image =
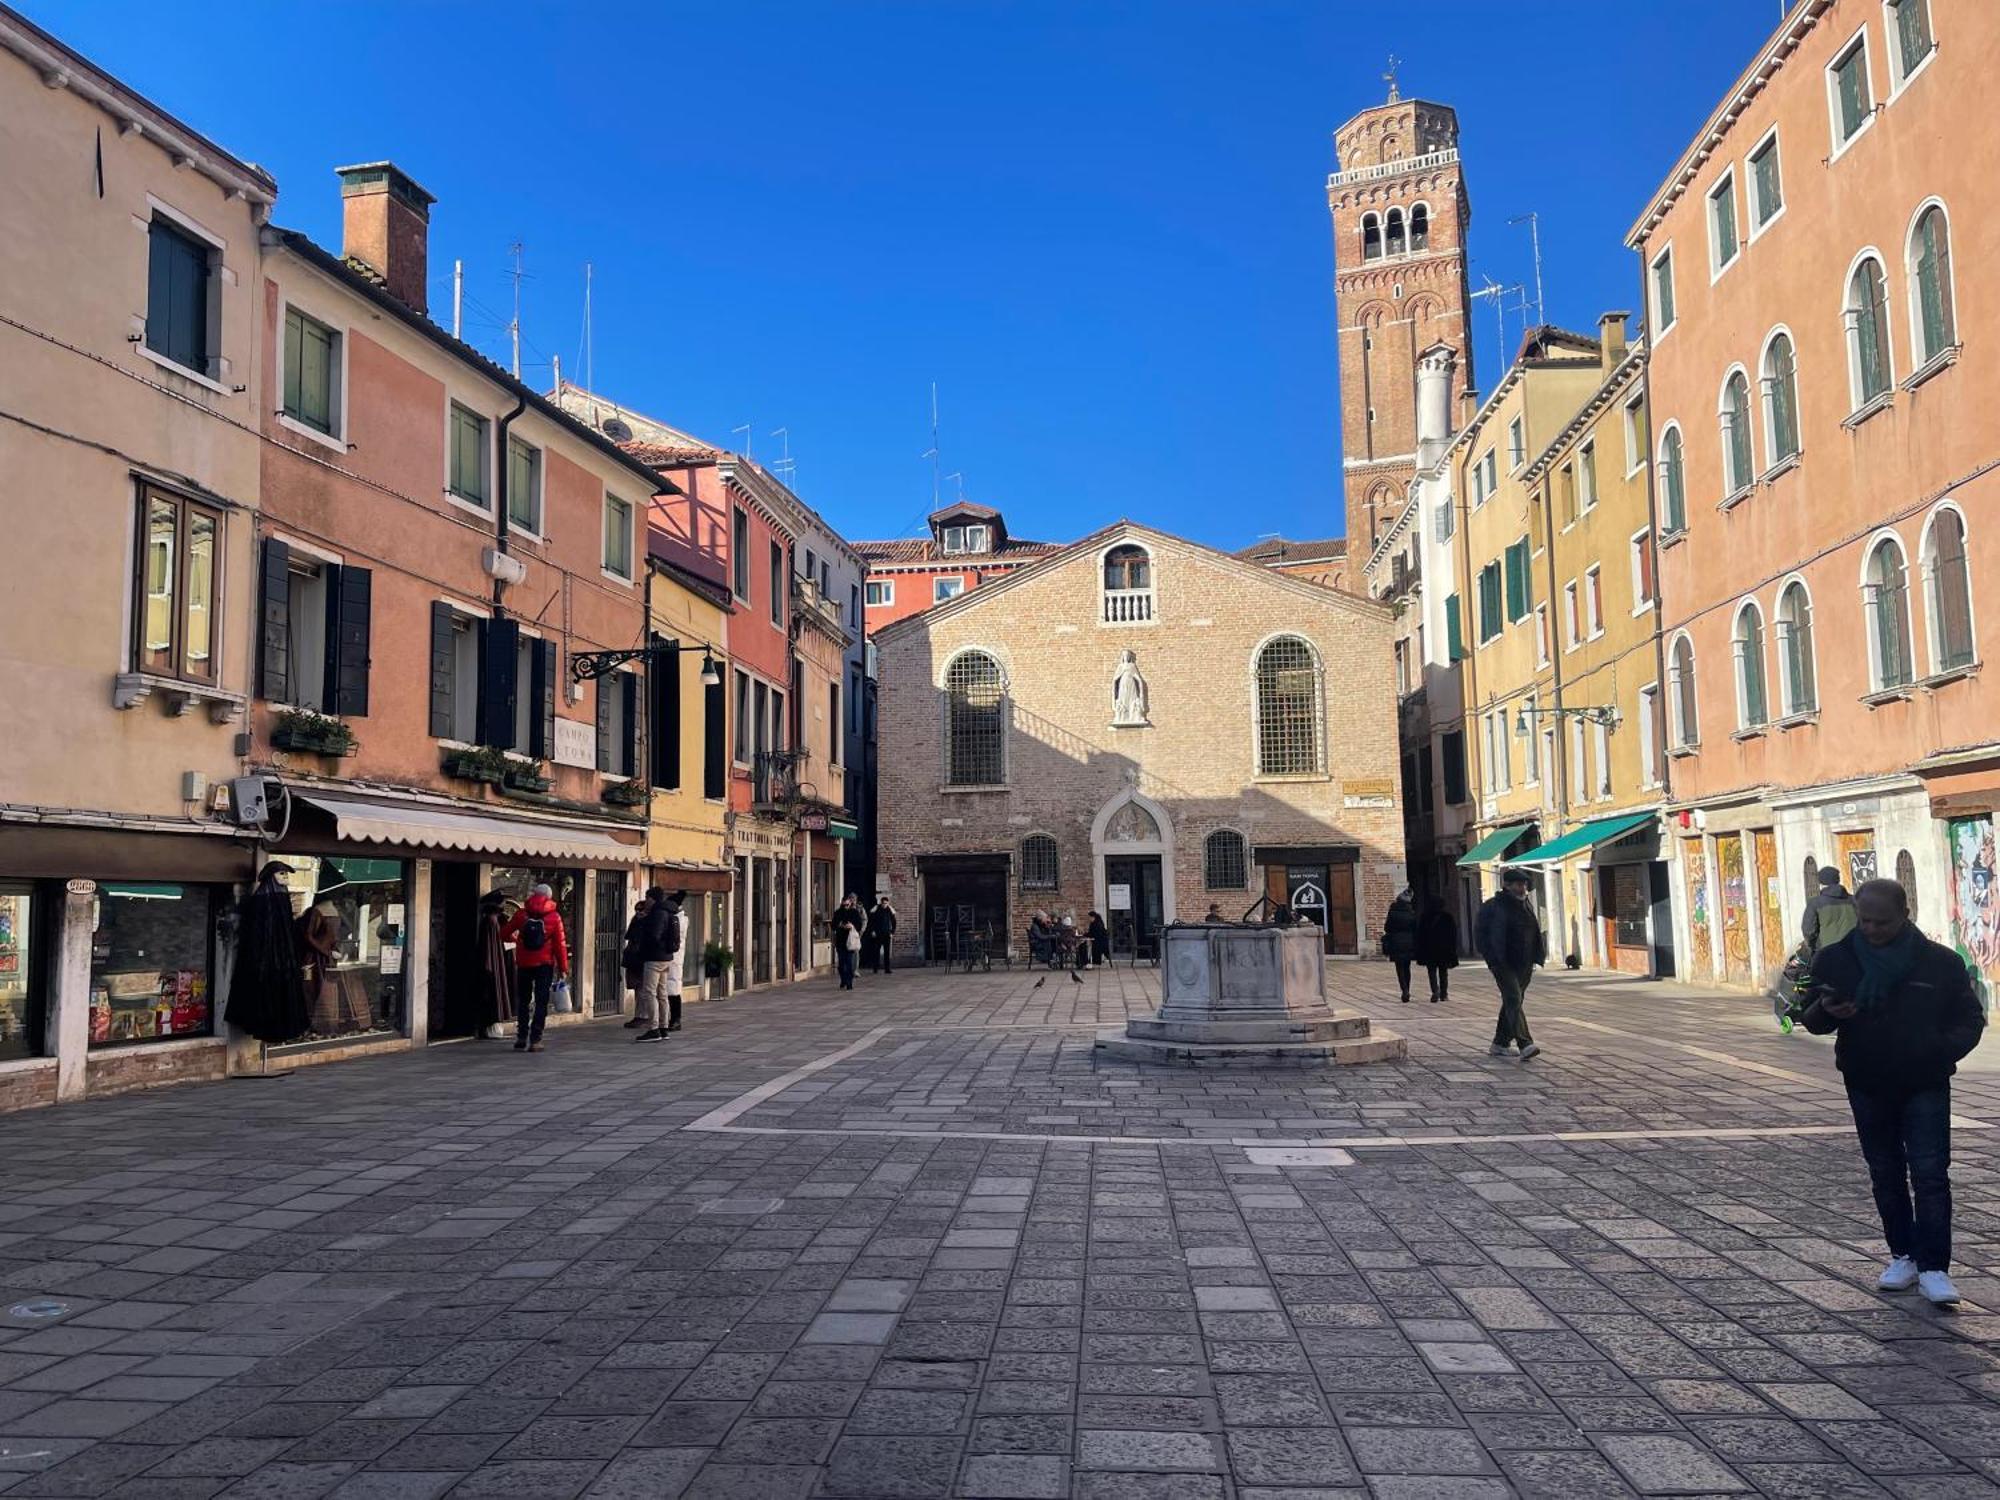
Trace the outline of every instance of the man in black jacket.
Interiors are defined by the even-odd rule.
[[[1528,899],[1531,882],[1529,875],[1521,869],[1509,869],[1502,876],[1502,891],[1484,902],[1476,920],[1475,937],[1478,950],[1492,973],[1502,1001],[1490,1054],[1505,1057],[1516,1042],[1523,1061],[1537,1056],[1542,1049],[1533,1041],[1525,1017],[1525,993],[1536,967],[1546,961],[1546,946],[1540,923]]]
[[[1857,928],[1839,941],[1821,948],[1812,965],[1805,1028],[1819,1035],[1837,1031],[1836,1062],[1843,1076],[1891,1258],[1877,1284],[1885,1290],[1904,1290],[1915,1284],[1933,1304],[1956,1304],[1960,1298],[1948,1275],[1951,1246],[1951,1193],[1949,1181],[1950,1083],[1958,1062],[1975,1047],[1986,1022],[1965,966],[1953,951],[1925,937],[1909,920],[1906,893],[1893,879],[1864,881],[1855,894]]]
[[[642,983],[637,1007],[638,1015],[649,1024],[635,1040],[642,1042],[664,1042],[672,1030],[678,1029],[679,990],[677,961],[681,948],[682,924],[679,905],[669,900],[664,888],[655,885],[648,892],[648,906],[640,922],[636,943],[642,966]]]

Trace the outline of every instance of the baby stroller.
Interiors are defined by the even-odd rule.
[[[1812,953],[1802,944],[1788,960],[1768,992],[1780,1031],[1789,1036],[1802,1020],[1811,1003],[1809,994]]]

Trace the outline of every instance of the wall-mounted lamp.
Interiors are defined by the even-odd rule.
[[[1531,716],[1568,717],[1603,726],[1608,730],[1615,731],[1622,722],[1622,713],[1614,706],[1548,707],[1524,706],[1518,711],[1514,731],[1515,737],[1525,738],[1533,735]]]
[[[718,666],[709,649],[705,646],[700,675],[700,680],[705,687],[720,685],[721,677]]]

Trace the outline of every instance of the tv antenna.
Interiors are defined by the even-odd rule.
[[[1542,257],[1539,244],[1538,212],[1531,211],[1508,220],[1509,225],[1518,225],[1525,222],[1530,228],[1534,267],[1536,320],[1538,325],[1546,323],[1543,289]]]
[[[1493,281],[1490,276],[1483,276],[1484,285],[1482,289],[1471,294],[1471,300],[1491,299],[1494,303],[1497,317],[1501,359],[1504,367],[1512,362],[1507,358],[1505,324],[1505,296],[1511,293],[1521,293],[1525,299],[1525,289],[1521,285],[1503,286]]]
[[[520,351],[521,337],[521,284],[524,277],[522,262],[524,246],[518,239],[510,247],[513,264],[511,275],[513,286],[513,316],[509,326],[512,355],[512,372],[517,381],[520,377],[521,367]]]
[[[769,434],[781,441],[781,457],[771,465],[773,471],[790,484],[794,479],[796,465],[789,452],[789,428],[782,426]]]
[[[955,483],[956,491],[956,501],[961,504],[964,500],[963,485],[963,472],[955,472],[944,477],[948,480]]]
[[[934,380],[930,385],[931,415],[931,446],[919,457],[930,460],[933,478],[932,511],[941,507],[941,475],[937,384]]]
[[[743,456],[747,459],[752,458],[752,441],[753,435],[752,424],[746,423],[731,429],[731,435],[742,434],[744,439],[743,448]]]

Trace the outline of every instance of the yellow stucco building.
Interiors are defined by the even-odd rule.
[[[689,893],[684,909],[689,921],[684,972],[687,997],[703,998],[715,988],[702,978],[700,954],[710,938],[727,938],[730,864],[726,851],[728,808],[728,740],[726,730],[727,625],[730,608],[727,588],[656,556],[649,559],[648,590],[649,627],[655,645],[672,644],[654,660],[652,731],[665,739],[654,759],[648,837],[649,883]]]

